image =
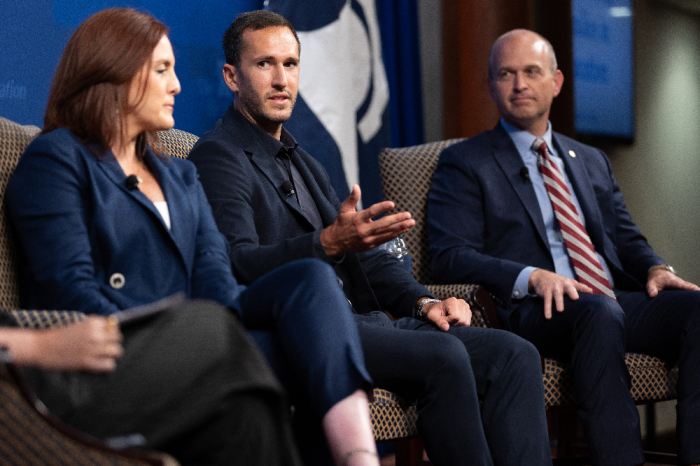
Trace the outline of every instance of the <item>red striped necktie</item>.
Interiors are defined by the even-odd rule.
[[[579,282],[592,288],[595,293],[602,294],[615,298],[614,294],[607,276],[599,261],[589,236],[584,226],[562,174],[554,163],[550,160],[546,142],[541,138],[537,138],[531,147],[539,154],[539,164],[547,192],[550,198],[555,216],[557,220],[571,261]]]

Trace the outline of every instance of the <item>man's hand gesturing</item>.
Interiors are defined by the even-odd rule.
[[[375,221],[371,219],[394,208],[394,203],[390,201],[385,201],[375,204],[364,210],[356,211],[356,206],[362,194],[358,185],[353,185],[351,193],[341,206],[335,222],[323,230],[320,237],[321,242],[327,254],[332,257],[339,256],[346,253],[359,252],[371,249],[392,239],[405,232],[415,224],[410,213],[406,212],[385,216]]]

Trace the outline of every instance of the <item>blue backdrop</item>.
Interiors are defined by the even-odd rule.
[[[377,1],[369,0],[212,0],[205,2],[193,2],[189,0],[133,0],[129,2],[110,0],[0,0],[0,116],[22,123],[41,126],[51,78],[66,42],[77,26],[91,14],[108,7],[132,7],[150,12],[171,28],[170,36],[177,62],[176,69],[183,91],[176,99],[175,116],[177,128],[199,135],[211,128],[232,101],[232,94],[222,81],[221,72],[224,61],[220,43],[223,33],[238,13],[266,6],[287,16],[302,34],[302,77],[306,72],[316,80],[306,93],[302,89],[300,101],[288,126],[303,146],[325,165],[341,198],[348,193],[347,183],[359,180],[363,193],[363,204],[367,206],[381,199],[376,157],[381,147],[411,145],[423,142],[423,132],[416,0]],[[323,114],[314,113],[327,102],[328,88],[337,82],[327,77],[328,73],[313,73],[309,64],[324,51],[312,45],[315,37],[326,32],[333,25],[339,25],[335,40],[346,45],[355,61],[348,67],[347,57],[337,53],[328,55],[337,63],[326,63],[327,69],[344,70],[349,79],[346,87],[355,99],[351,127],[346,125],[328,130]],[[338,144],[340,132],[355,134],[355,160],[347,159],[349,143]],[[312,88],[326,90],[325,94],[313,95]]]

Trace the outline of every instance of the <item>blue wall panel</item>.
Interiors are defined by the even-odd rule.
[[[200,135],[211,127],[224,112],[233,97],[221,78],[223,59],[220,43],[224,32],[239,12],[262,8],[263,0],[209,0],[205,2],[193,2],[189,0],[148,0],[125,2],[110,0],[95,0],[87,2],[83,0],[0,0],[0,115],[16,122],[41,126],[51,80],[62,51],[70,36],[80,23],[92,14],[108,7],[131,7],[149,12],[169,26],[177,63],[176,70],[182,86],[182,93],[176,98],[175,115],[177,128]]]

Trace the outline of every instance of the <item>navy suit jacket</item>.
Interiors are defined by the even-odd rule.
[[[57,129],[36,139],[28,146],[8,184],[5,199],[20,248],[20,293],[22,305],[28,308],[68,309],[103,314],[151,302],[180,291],[192,298],[207,298],[238,310],[238,295],[245,287],[237,283],[231,272],[225,240],[218,231],[194,167],[190,162],[170,157],[158,158],[148,149],[145,161],[156,177],[168,203],[172,229],[167,228],[153,203],[139,190],[129,191],[125,184],[125,175],[111,152],[100,158],[96,157],[67,129]],[[116,273],[123,275],[123,287],[112,286],[109,279]]]
[[[419,285],[402,265],[387,253],[377,249],[357,254],[347,254],[339,261],[332,261],[314,239],[314,229],[303,213],[295,197],[285,195],[280,186],[287,180],[273,156],[262,151],[255,127],[232,106],[213,129],[200,138],[188,157],[196,166],[219,228],[229,241],[231,262],[235,274],[245,285],[280,265],[301,258],[318,258],[330,264],[343,283],[344,291],[356,311],[362,313],[378,310],[386,310],[396,317],[412,315],[414,303],[422,296],[432,296],[423,286]],[[336,219],[340,203],[330,184],[329,177],[322,165],[298,146],[292,158],[319,210],[325,228]]]
[[[539,205],[532,184],[522,178],[520,171],[524,164],[513,142],[500,123],[496,128],[445,149],[441,155],[429,195],[428,217],[430,251],[432,256],[431,275],[439,283],[477,282],[486,287],[506,309],[510,306],[512,290],[518,275],[524,267],[531,266],[554,271],[554,266]],[[643,290],[650,266],[665,263],[654,252],[631,219],[607,158],[603,152],[557,133],[553,133],[555,148],[564,161],[567,174],[580,204],[588,233],[595,248],[606,260],[612,273],[616,288],[624,290]],[[511,312],[502,310],[501,317],[506,319]]]

